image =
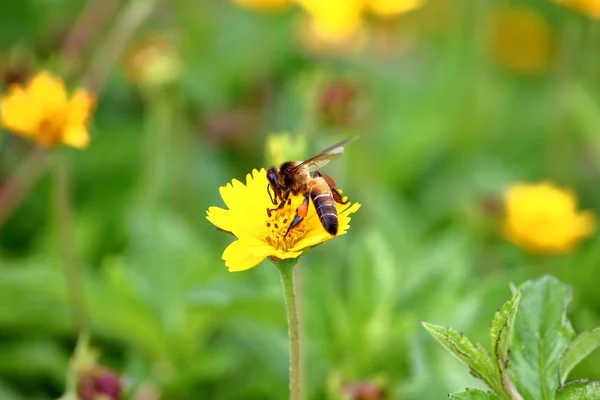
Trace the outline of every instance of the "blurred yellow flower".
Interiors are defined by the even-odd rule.
[[[517,72],[528,74],[535,74],[544,72],[549,67],[552,50],[552,36],[550,27],[546,19],[536,11],[521,7],[503,7],[496,10],[492,15],[490,25],[490,42],[491,52],[497,63],[504,68]]]
[[[408,12],[421,6],[425,0],[329,0],[325,1],[319,0],[295,0],[306,12],[308,17],[301,26],[300,34],[304,45],[311,51],[320,52],[328,50],[340,50],[346,52],[359,49],[364,42],[364,29],[365,15],[369,12],[379,17],[388,18]]]
[[[259,11],[268,12],[274,12],[282,10],[291,4],[291,0],[233,0],[233,2],[243,7]]]
[[[181,74],[182,68],[179,54],[176,47],[168,37],[163,35],[154,35],[149,37],[133,49],[127,61],[127,71],[131,80],[143,86],[154,87],[158,87],[171,84],[177,81]]]
[[[268,257],[277,260],[299,257],[306,249],[333,238],[322,226],[312,203],[309,204],[308,214],[300,224],[294,228],[285,236],[289,226],[296,215],[296,210],[303,200],[301,195],[290,195],[291,203],[267,215],[267,208],[273,208],[267,189],[268,182],[265,168],[247,175],[245,184],[235,179],[230,183],[220,188],[220,194],[228,209],[217,207],[210,207],[207,212],[207,219],[220,229],[232,233],[237,239],[226,248],[222,257],[230,271],[242,271],[254,267]],[[336,204],[339,221],[339,226],[337,236],[345,234],[349,228],[350,215],[360,209],[360,203]]]
[[[600,0],[553,0],[557,3],[588,15],[590,18],[600,20]]]
[[[366,0],[366,7],[374,14],[381,17],[391,17],[406,13],[422,6],[425,0]]]
[[[40,72],[31,79],[25,87],[18,85],[12,85],[0,101],[0,117],[2,125],[6,128],[21,136],[32,139],[44,147],[52,147],[62,144],[77,148],[86,148],[89,142],[89,137],[86,127],[87,122],[94,106],[94,99],[92,95],[83,89],[77,89],[69,100],[68,95],[62,80],[45,72]]]
[[[265,158],[269,165],[280,165],[285,162],[291,160],[299,160],[304,159],[306,151],[306,136],[302,134],[291,135],[290,133],[280,133],[276,134],[271,134],[267,139],[265,150]]]
[[[556,186],[550,183],[529,184],[520,183],[514,185],[507,190],[504,196],[505,218],[505,232],[509,240],[523,248],[536,253],[562,253],[571,249],[582,239],[592,234],[596,229],[595,216],[589,211],[577,211],[577,197],[570,191]]]
[[[296,0],[302,6],[309,16],[308,29],[312,34],[326,42],[337,43],[342,43],[358,33],[363,23],[363,0]]]

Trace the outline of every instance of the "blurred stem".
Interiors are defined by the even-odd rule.
[[[63,42],[62,49],[63,56],[65,59],[67,70],[71,73],[80,68],[81,61],[88,48],[104,30],[109,21],[119,6],[120,0],[91,0],[85,6]]]
[[[301,400],[301,379],[300,360],[301,356],[300,349],[300,335],[298,314],[294,281],[294,267],[297,263],[297,259],[289,259],[280,261],[274,264],[279,272],[283,286],[288,325],[288,334],[290,354],[289,357],[289,378],[290,400]]]
[[[577,164],[570,161],[570,142],[568,133],[566,130],[566,115],[568,108],[570,86],[573,77],[576,73],[577,64],[580,57],[577,57],[580,49],[580,27],[578,21],[574,19],[570,19],[566,21],[566,25],[563,30],[560,50],[561,54],[556,69],[556,81],[553,109],[553,113],[555,120],[554,127],[548,138],[547,160],[549,175],[556,179],[561,180],[573,175],[573,171],[567,167]]]
[[[168,191],[171,154],[173,150],[172,145],[173,133],[171,128],[173,124],[171,95],[165,90],[156,89],[145,91],[145,97],[148,108],[145,124],[144,147],[141,183],[141,197],[146,204],[152,206],[161,200],[161,196]]]
[[[64,396],[58,400],[63,400],[72,399],[70,396],[76,395],[77,391],[77,382],[78,368],[82,368],[80,364],[86,363],[88,361],[85,357],[89,357],[90,347],[90,338],[88,332],[80,332],[70,363],[70,366],[67,371],[66,384],[66,391]]]
[[[46,155],[44,149],[38,147],[34,147],[27,156],[21,163],[16,171],[10,177],[4,186],[0,190],[0,226],[1,228],[12,212],[30,190],[42,174],[46,167],[47,163]]]
[[[296,303],[296,307],[298,314],[298,332],[300,347],[302,349],[305,342],[305,307],[304,284],[304,269],[302,264],[294,268],[294,274],[296,286],[295,285]],[[300,392],[304,394],[305,384],[304,376],[305,366],[305,360],[304,353],[300,351],[299,360],[299,377]]]
[[[148,18],[155,6],[156,0],[131,0],[125,9],[118,17],[112,28],[96,51],[90,62],[87,70],[82,80],[84,86],[90,88],[98,93],[104,85],[110,71],[132,36],[140,25]]]
[[[74,247],[71,210],[69,194],[69,179],[66,161],[63,154],[56,152],[54,160],[54,172],[53,170],[56,212],[56,216],[58,225],[62,261],[65,275],[69,301],[75,321],[77,329],[80,335],[85,336],[89,333],[85,305],[85,301],[83,290],[81,272],[77,263]]]

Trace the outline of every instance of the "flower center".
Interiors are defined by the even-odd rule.
[[[39,123],[38,128],[38,141],[44,146],[48,147],[52,147],[57,145],[61,142],[62,136],[62,131],[64,127],[64,117],[60,113],[56,113],[45,116]]]
[[[293,228],[289,229],[290,226],[296,215],[296,208],[290,205],[290,200],[282,209],[272,211],[270,216],[267,216],[265,224],[266,224],[267,231],[265,241],[276,249],[281,249],[286,250],[294,246],[297,241],[304,236],[305,232],[304,221],[301,222]]]

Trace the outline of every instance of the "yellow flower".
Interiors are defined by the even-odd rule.
[[[581,12],[589,16],[590,18],[600,20],[600,0],[554,0],[559,4]]]
[[[133,49],[127,61],[128,75],[133,82],[150,87],[158,87],[165,86],[177,81],[181,74],[182,67],[179,55],[177,49],[170,39],[163,35],[154,35],[147,38],[141,43]]]
[[[571,191],[560,188],[550,183],[529,184],[521,183],[514,185],[508,189],[504,196],[505,216],[505,232],[509,240],[526,249],[536,253],[563,253],[571,249],[582,239],[592,234],[595,230],[595,217],[590,211],[577,211],[577,198]]]
[[[492,55],[501,66],[512,71],[528,74],[536,74],[544,72],[549,66],[552,53],[552,36],[549,24],[542,15],[528,8],[516,7],[504,7],[495,11],[492,17],[490,25],[490,45]]]
[[[286,8],[290,4],[291,0],[233,0],[234,2],[243,7],[259,11],[268,12],[274,12],[282,10]]]
[[[226,248],[222,257],[230,271],[242,271],[256,266],[267,257],[279,260],[299,257],[306,249],[333,238],[322,226],[311,201],[306,218],[285,236],[286,231],[296,214],[296,210],[303,200],[302,196],[290,196],[291,204],[271,213],[270,218],[265,209],[274,207],[267,192],[268,181],[265,168],[247,175],[245,184],[235,179],[227,185],[220,188],[220,194],[228,209],[210,207],[207,212],[207,219],[220,229],[232,233],[237,239]],[[345,234],[349,228],[350,215],[360,209],[360,203],[336,204],[339,221],[339,226],[337,236]]]
[[[41,146],[50,147],[62,144],[77,148],[85,148],[89,142],[89,137],[86,127],[87,122],[94,104],[94,99],[86,90],[78,89],[69,100],[64,83],[58,78],[53,76],[46,72],[40,72],[30,80],[26,86],[14,85],[9,88],[8,93],[4,95],[0,101],[0,117],[2,125],[6,128],[21,136],[37,141]]]
[[[276,134],[273,134],[268,137],[265,149],[265,158],[270,165],[280,165],[286,161],[303,159],[305,157],[306,145],[306,139],[305,135],[301,134],[292,135],[288,133],[280,133]]]
[[[311,34],[325,42],[342,44],[357,34],[362,26],[363,20],[363,0],[297,0],[310,17],[308,24],[308,29]]]
[[[422,6],[425,0],[367,0],[367,6],[370,11],[376,15],[382,17],[391,17],[406,13]]]
[[[312,52],[321,53],[328,51],[335,51],[346,53],[359,50],[363,47],[365,40],[365,34],[364,23],[367,12],[383,18],[388,18],[399,15],[420,7],[426,0],[299,0],[295,1],[307,12],[307,19],[300,26],[300,34],[303,45]]]

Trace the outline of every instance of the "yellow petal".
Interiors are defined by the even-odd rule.
[[[221,229],[225,231],[232,232],[235,227],[235,223],[236,221],[231,218],[231,212],[228,210],[213,206],[211,206],[207,211],[206,217],[212,224]]]
[[[362,14],[363,6],[362,0],[298,0],[299,3],[307,12],[311,16],[310,29],[314,35],[326,41],[335,42],[341,42],[351,37],[358,32],[363,22]]]
[[[91,112],[94,106],[95,100],[93,96],[87,91],[79,88],[73,95],[68,105],[68,116],[67,118],[68,124],[75,125],[84,125],[88,120]]]
[[[292,2],[289,0],[232,0],[236,3],[243,7],[260,11],[269,12],[274,12],[282,10],[288,6]]]
[[[334,237],[327,233],[322,226],[318,217],[315,211],[315,215],[311,215],[311,220],[306,222],[311,223],[303,237],[299,241],[295,243],[291,251],[296,251],[317,245]],[[344,205],[336,204],[338,211],[338,232],[336,236],[339,236],[345,234],[349,228],[350,219],[349,214],[355,213],[361,206],[358,202],[351,205]]]
[[[271,247],[258,241],[248,240],[236,240],[227,247],[223,253],[222,258],[224,261],[230,272],[235,272],[247,270],[257,265],[273,252]]]
[[[88,146],[89,142],[89,136],[87,131],[84,126],[68,126],[63,132],[63,143],[67,145],[78,149],[82,149]]]
[[[67,103],[67,94],[64,83],[60,79],[53,76],[46,72],[40,72],[30,81],[26,89],[34,105],[42,110],[46,114],[60,112]]]
[[[372,0],[368,2],[369,9],[374,13],[382,17],[388,17],[408,12],[413,10],[421,6],[424,2],[424,0]]]
[[[9,91],[0,101],[0,115],[3,126],[17,133],[29,136],[34,135],[39,124],[39,110],[32,104],[28,95],[20,86],[13,86]]]

